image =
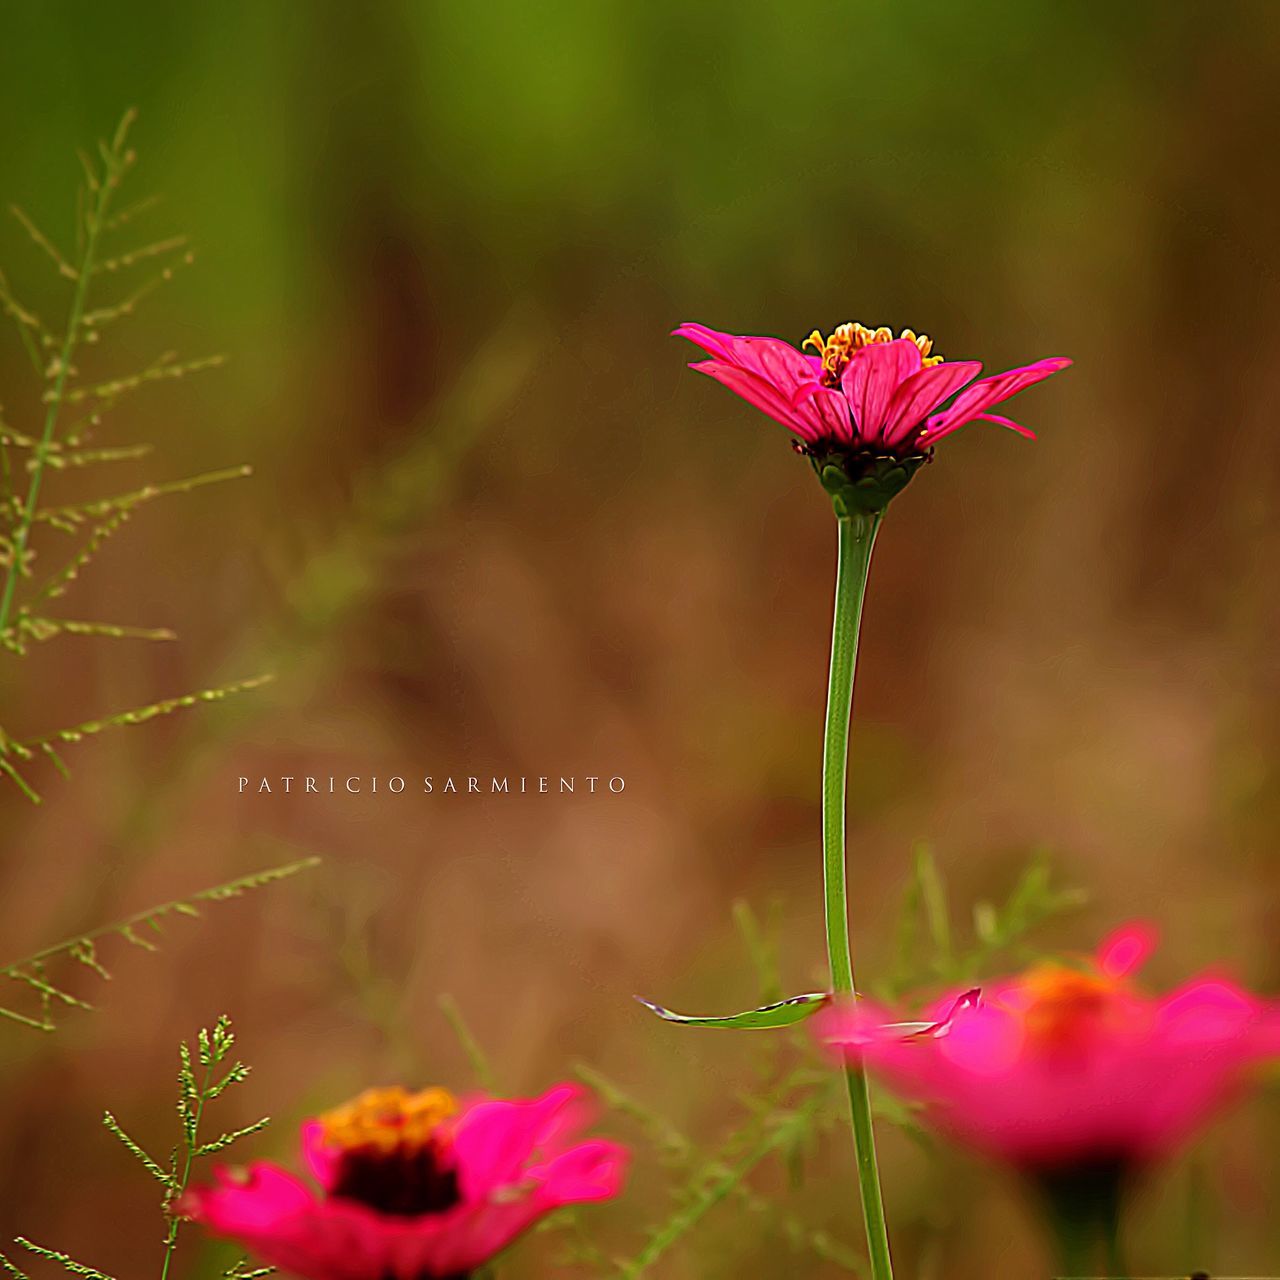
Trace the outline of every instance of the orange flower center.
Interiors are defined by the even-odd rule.
[[[811,346],[822,361],[822,384],[833,387],[838,385],[844,369],[855,352],[869,345],[894,341],[894,335],[888,327],[880,327],[873,330],[855,322],[840,325],[829,337],[824,338],[820,330],[816,330],[802,343],[802,349]],[[944,357],[930,354],[933,344],[928,335],[918,335],[909,329],[904,329],[898,336],[915,344],[921,352],[924,366],[929,367],[941,363]]]
[[[330,1196],[357,1202],[386,1214],[413,1217],[443,1212],[458,1203],[459,1191],[447,1124],[457,1111],[457,1102],[446,1090],[435,1088],[417,1092],[394,1087],[368,1090],[349,1103],[318,1117],[324,1143],[338,1149],[329,1187]]]
[[[1069,1047],[1080,1042],[1112,1010],[1118,983],[1103,975],[1047,963],[1030,970],[1022,979],[1021,988],[1028,1001],[1023,1014],[1024,1026],[1030,1040],[1039,1047],[1052,1049]]]
[[[457,1101],[448,1091],[436,1087],[413,1093],[400,1086],[367,1090],[350,1102],[318,1117],[326,1143],[351,1151],[373,1151],[388,1154],[398,1151],[419,1150],[438,1141],[442,1125],[457,1112]]]

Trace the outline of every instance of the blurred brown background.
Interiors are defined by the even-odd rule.
[[[783,900],[785,974],[795,990],[822,981],[817,779],[835,535],[825,499],[780,429],[683,367],[696,353],[665,335],[681,319],[792,338],[851,319],[929,331],[943,353],[1002,368],[1048,354],[1071,354],[1077,367],[1017,402],[1038,443],[978,426],[953,439],[892,510],[876,554],[859,677],[852,776],[855,941],[864,977],[885,965],[912,840],[932,839],[961,915],[982,895],[1003,896],[1033,845],[1051,847],[1059,879],[1089,889],[1090,907],[1055,923],[1044,942],[1083,949],[1119,919],[1151,916],[1165,932],[1154,981],[1220,962],[1261,988],[1276,989],[1278,700],[1276,236],[1280,8],[1270,3],[877,5],[806,10],[760,3],[242,3],[180,7],[135,3],[8,6],[0,62],[4,194],[69,240],[78,147],[110,132],[125,105],[140,107],[133,195],[164,193],[136,239],[189,231],[198,261],[81,359],[86,373],[130,373],[166,350],[228,353],[226,368],[143,391],[113,414],[104,439],[156,443],[154,459],[50,484],[50,500],[249,461],[255,478],[149,505],[65,599],[65,616],[176,627],[178,644],[60,638],[0,672],[5,727],[20,735],[269,670],[270,689],[71,749],[72,780],[37,769],[43,808],[0,790],[0,934],[6,959],[141,907],[304,852],[324,855],[324,870],[173,928],[161,956],[113,950],[114,983],[77,985],[101,1007],[48,1036],[0,1025],[0,1239],[21,1232],[126,1277],[158,1265],[154,1188],[97,1124],[103,1107],[165,1149],[176,1042],[227,1010],[256,1073],[226,1114],[279,1118],[256,1151],[288,1155],[295,1119],[368,1083],[404,1075],[465,1084],[465,1062],[435,1003],[452,992],[512,1091],[540,1089],[588,1058],[704,1142],[717,1134],[728,1093],[750,1084],[753,1043],[675,1034],[630,1005],[633,989],[694,1009],[740,1008],[756,995],[730,928],[730,902]],[[1149,1190],[1130,1232],[1144,1269],[1185,1267],[1190,1196],[1204,1265],[1231,1273],[1280,1267],[1275,1100],[1255,1102]],[[900,1135],[885,1134],[885,1181],[907,1273],[968,1276],[1044,1273],[1026,1206],[999,1177],[944,1181]],[[658,1268],[657,1275],[841,1274],[746,1230],[731,1205]],[[622,796],[422,796],[418,779],[492,774],[624,776]],[[844,1240],[858,1235],[844,1147],[833,1140],[795,1206]],[[239,776],[406,776],[402,796],[239,795]],[[21,296],[49,318],[65,304],[58,284],[15,222],[0,231],[0,261]],[[11,332],[0,347],[0,397],[12,426],[33,430],[32,374]],[[661,1176],[643,1156],[632,1207],[603,1216],[623,1251],[661,1207]]]

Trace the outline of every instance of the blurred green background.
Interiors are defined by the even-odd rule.
[[[302,850],[325,855],[324,871],[175,932],[161,957],[114,955],[115,981],[54,1037],[0,1027],[0,1238],[20,1231],[124,1276],[145,1273],[158,1256],[153,1187],[97,1124],[105,1106],[163,1148],[176,1042],[226,1009],[257,1072],[234,1107],[280,1118],[257,1150],[287,1154],[293,1120],[368,1083],[406,1074],[464,1084],[465,1062],[435,1004],[453,992],[512,1090],[540,1089],[585,1057],[709,1143],[735,1090],[752,1085],[754,1043],[675,1036],[629,1005],[633,989],[694,1009],[740,1007],[756,994],[731,932],[729,902],[782,900],[786,980],[797,990],[822,980],[817,787],[834,538],[826,501],[781,430],[683,367],[697,353],[665,335],[681,320],[793,338],[852,319],[930,332],[942,353],[999,367],[1066,353],[1077,367],[1017,402],[1039,443],[973,426],[895,504],[878,547],[862,648],[852,775],[855,941],[864,978],[884,970],[913,839],[931,838],[960,908],[1005,892],[1034,844],[1052,848],[1059,879],[1088,888],[1091,904],[1043,934],[1046,944],[1086,949],[1115,921],[1150,916],[1164,929],[1156,982],[1214,963],[1270,990],[1280,985],[1277,779],[1280,709],[1275,328],[1280,305],[1274,225],[1280,109],[1280,8],[1272,3],[786,5],[653,2],[83,4],[6,5],[0,63],[1,192],[69,242],[80,147],[137,105],[135,194],[162,193],[135,238],[189,232],[197,261],[81,358],[86,374],[132,373],[166,351],[228,354],[225,368],[144,391],[113,413],[104,440],[156,442],[157,457],[90,478],[104,492],[246,460],[256,477],[147,507],[66,598],[66,615],[178,628],[175,645],[62,638],[0,671],[5,726],[22,735],[269,669],[270,690],[75,749],[71,782],[37,770],[44,807],[1,793],[0,932],[5,956]],[[1148,1188],[1130,1232],[1141,1268],[1260,1272],[1280,1266],[1275,1100],[1242,1111]],[[1000,1175],[949,1176],[887,1132],[884,1177],[906,1276],[1035,1275],[1048,1269],[1027,1207]],[[238,776],[491,774],[624,775],[622,797],[241,796]],[[655,1275],[840,1275],[729,1204]],[[836,1134],[803,1192],[776,1191],[812,1224],[856,1240],[847,1155]],[[66,295],[15,221],[0,229],[0,264],[28,305],[52,319]],[[33,430],[34,379],[11,332],[0,346],[0,400],[13,427]],[[662,1176],[643,1157],[634,1198],[607,1221],[622,1252],[662,1206]],[[51,494],[85,492],[85,477],[53,477]]]

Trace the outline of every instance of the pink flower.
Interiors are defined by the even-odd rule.
[[[724,334],[697,323],[684,323],[673,332],[701,346],[711,358],[690,366],[712,377],[797,435],[799,449],[809,457],[830,492],[861,486],[863,494],[850,496],[853,505],[876,510],[903,487],[937,442],[973,420],[991,421],[1033,438],[1030,430],[990,410],[1019,392],[1068,366],[1072,361],[1057,356],[976,381],[982,365],[975,361],[946,361],[932,353],[932,340],[907,329],[896,339],[888,328],[869,329],[859,324],[844,324],[825,340],[817,330],[804,343],[817,353],[809,356],[780,339]]]
[[[829,1011],[817,1034],[846,1058],[863,1060],[902,1095],[923,1103],[933,1123],[956,1139],[1038,1176],[1087,1169],[1133,1170],[1170,1152],[1238,1092],[1253,1065],[1280,1054],[1280,1006],[1262,1001],[1223,977],[1202,976],[1161,997],[1144,994],[1130,980],[1154,946],[1151,930],[1133,924],[1105,939],[1091,963],[1078,968],[1049,962],[983,989],[981,1001],[945,1000],[924,1034],[908,1035],[867,1004]]]
[[[604,1140],[573,1142],[590,1117],[581,1091],[566,1084],[532,1100],[479,1099],[459,1109],[452,1096],[439,1088],[412,1094],[400,1088],[370,1090],[347,1105],[305,1124],[302,1133],[304,1154],[321,1192],[278,1166],[261,1162],[243,1170],[218,1169],[216,1186],[190,1190],[176,1211],[241,1244],[266,1262],[310,1280],[425,1280],[442,1276],[462,1280],[546,1214],[563,1205],[610,1198],[619,1192],[626,1162],[626,1150]]]

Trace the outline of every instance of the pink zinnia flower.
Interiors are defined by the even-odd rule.
[[[690,366],[712,377],[796,434],[798,449],[809,457],[828,491],[854,509],[879,510],[899,491],[930,456],[933,444],[975,419],[993,422],[1034,438],[1028,429],[991,411],[995,406],[1072,363],[1067,358],[1051,357],[974,382],[982,367],[978,361],[946,361],[932,353],[932,340],[906,329],[896,339],[888,328],[869,329],[857,323],[842,325],[827,339],[817,330],[802,344],[815,350],[812,356],[777,338],[732,335],[687,322],[673,331],[702,347],[711,358]]]
[[[1280,1054],[1280,1010],[1220,976],[1201,976],[1160,997],[1143,993],[1131,979],[1154,945],[1151,930],[1133,924],[1105,939],[1091,962],[1079,968],[1050,962],[982,989],[980,1001],[944,1000],[925,1034],[907,1035],[867,1002],[823,1014],[818,1036],[845,1057],[862,1060],[902,1095],[923,1102],[933,1123],[956,1139],[1034,1175],[1054,1175],[1075,1170],[1129,1172],[1168,1154],[1239,1091],[1253,1065]]]
[[[276,1165],[259,1163],[244,1170],[218,1170],[216,1186],[191,1190],[178,1206],[178,1212],[241,1244],[268,1263],[311,1280],[421,1280],[466,1277],[546,1214],[563,1205],[611,1198],[619,1192],[626,1161],[625,1149],[603,1140],[573,1142],[589,1118],[582,1092],[562,1085],[533,1100],[514,1101],[482,1098],[460,1108],[445,1090],[375,1089],[303,1126],[304,1155],[321,1191]]]

